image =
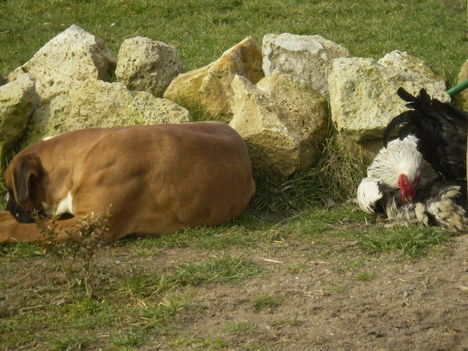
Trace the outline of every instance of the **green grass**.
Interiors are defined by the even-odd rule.
[[[348,47],[353,55],[378,58],[395,49],[404,50],[427,61],[440,74],[453,81],[460,66],[466,57],[463,47],[466,43],[464,33],[466,2],[460,0],[447,3],[440,1],[363,0],[358,2],[350,0],[322,1],[276,0],[269,1],[189,0],[170,2],[159,0],[140,0],[130,1],[108,0],[72,1],[45,0],[40,2],[29,0],[7,0],[0,3],[0,44],[3,49],[0,58],[0,72],[7,73],[28,60],[43,44],[72,24],[77,24],[92,33],[104,39],[115,54],[124,38],[142,35],[174,45],[179,49],[185,64],[185,69],[190,70],[204,65],[219,57],[222,52],[247,36],[252,36],[260,42],[265,34],[287,32],[301,34],[318,34]]]
[[[262,270],[259,266],[244,257],[235,258],[229,257],[221,257],[219,258],[214,258],[204,262],[198,263],[188,262],[190,263],[184,263],[175,270],[171,278],[173,280],[180,286],[191,285],[196,286],[205,283],[224,283],[236,281],[241,281],[261,274]]]
[[[170,269],[162,275],[159,271],[152,274],[134,275],[130,278],[113,276],[112,282],[96,288],[96,297],[92,298],[86,296],[76,289],[69,292],[69,296],[61,299],[60,303],[56,306],[54,294],[49,292],[46,299],[42,298],[34,306],[27,308],[7,306],[0,310],[0,345],[5,349],[31,344],[35,339],[47,340],[50,349],[65,350],[99,344],[94,331],[109,328],[116,328],[122,331],[109,336],[110,342],[117,347],[136,347],[151,342],[152,338],[174,332],[173,321],[181,313],[192,306],[193,297],[189,295],[180,295],[177,290],[185,286],[194,286],[224,284],[236,284],[247,279],[260,276],[263,270],[245,257],[233,257],[224,256],[211,258],[200,262],[186,262]],[[1,282],[5,288],[14,288],[9,284]],[[48,325],[45,330],[40,325]],[[134,327],[128,328],[128,323]]]
[[[203,284],[239,282],[262,274],[262,269],[257,265],[245,257],[224,257],[215,257],[205,261],[199,262],[186,262],[165,273],[157,272],[154,274],[146,274],[134,276],[122,282],[125,289],[133,295],[144,296],[151,296],[172,289],[189,285],[196,286]]]
[[[322,1],[277,0],[270,1],[226,0],[189,0],[170,2],[159,0],[90,0],[84,1],[60,0],[8,0],[0,2],[0,46],[2,50],[0,57],[0,72],[9,72],[26,61],[46,42],[73,23],[104,39],[115,54],[124,38],[140,35],[159,40],[178,47],[187,71],[202,66],[219,57],[222,52],[247,36],[252,36],[260,42],[265,34],[287,32],[299,34],[318,34],[348,47],[353,55],[378,58],[395,49],[404,50],[427,61],[437,72],[453,81],[460,66],[466,57],[463,47],[466,43],[464,33],[466,2],[462,0],[444,2],[436,0],[419,1],[383,0],[363,0],[358,2],[350,0]]]
[[[362,248],[371,253],[376,253],[393,251],[397,251],[411,258],[415,259],[423,256],[427,254],[429,250],[436,248],[450,240],[450,238],[444,231],[438,228],[417,227],[413,226],[406,228],[402,227],[391,229],[383,229],[381,228],[364,233],[357,233],[353,235],[359,240]]]
[[[365,282],[373,280],[375,277],[375,275],[367,272],[362,272],[358,274],[357,273],[356,279],[360,281],[364,281]]]
[[[216,227],[187,230],[179,233],[158,237],[132,238],[113,243],[114,247],[123,247],[134,250],[141,256],[153,256],[164,255],[164,250],[187,248],[205,250],[216,255],[230,249],[240,249],[248,251],[260,244],[270,244],[278,240],[315,240],[326,245],[329,238],[339,238],[355,243],[364,253],[375,254],[387,252],[396,252],[410,258],[422,257],[431,250],[450,241],[452,237],[441,228],[412,225],[408,227],[385,227],[383,223],[365,225],[365,221],[372,221],[372,216],[365,214],[353,204],[342,204],[327,209],[322,206],[312,205],[294,212],[289,212],[287,217],[261,214],[256,210],[252,209],[232,223]],[[223,277],[236,265],[243,266],[249,262],[245,257],[236,259],[219,257],[201,264],[189,263],[178,268],[178,272],[171,277],[181,283],[184,279],[192,285],[199,279],[206,281]],[[0,246],[0,256],[14,260],[45,256],[44,250],[34,244],[19,243],[7,246]],[[298,272],[301,267],[291,267],[291,272]],[[214,277],[224,268],[225,272],[218,278]],[[166,275],[155,279],[169,279]],[[199,277],[194,276],[194,272],[199,272]]]
[[[225,324],[224,331],[230,334],[237,335],[242,335],[251,334],[255,332],[258,328],[257,327],[254,323],[250,322],[245,322],[227,321]]]
[[[222,350],[228,348],[229,344],[225,340],[221,338],[211,338],[207,339],[198,337],[193,337],[189,338],[185,337],[177,337],[169,342],[169,346],[174,347],[182,347],[183,349],[187,349],[201,351],[209,351]]]
[[[271,310],[280,306],[282,302],[283,299],[279,297],[267,294],[264,294],[255,299],[253,303],[253,309],[257,312],[264,310]]]
[[[52,346],[52,351],[61,351],[84,350],[89,349],[90,344],[91,340],[86,338],[81,337],[79,335],[75,336],[69,336],[53,341]]]

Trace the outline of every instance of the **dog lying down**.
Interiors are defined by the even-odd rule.
[[[38,241],[44,239],[33,222],[34,211],[49,216],[69,215],[67,219],[59,220],[61,229],[58,240],[66,240],[68,236],[65,231],[77,224],[78,219],[90,214],[109,214],[109,230],[104,240],[113,241],[132,233],[157,234],[169,233],[186,228],[204,225],[217,225],[228,221],[241,214],[246,208],[255,191],[251,165],[246,145],[240,136],[227,124],[219,122],[194,122],[176,125],[137,126],[118,128],[86,129],[70,132],[35,144],[19,152],[10,163],[5,173],[5,181],[8,191],[7,211],[0,212],[0,243]]]

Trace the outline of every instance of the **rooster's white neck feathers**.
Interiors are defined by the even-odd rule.
[[[418,139],[411,135],[402,140],[396,139],[387,144],[387,148],[382,148],[376,156],[373,162],[367,169],[367,175],[370,177],[376,178],[392,188],[398,188],[398,179],[400,174],[405,174],[410,182],[411,182],[419,175],[423,160],[421,153],[417,149],[417,143]]]

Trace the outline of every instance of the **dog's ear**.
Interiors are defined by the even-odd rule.
[[[17,162],[16,167],[13,172],[14,184],[14,191],[16,195],[16,200],[19,205],[23,205],[27,203],[31,198],[31,191],[33,183],[39,181],[43,173],[43,169],[41,161],[36,155],[32,154],[28,154],[21,157]]]

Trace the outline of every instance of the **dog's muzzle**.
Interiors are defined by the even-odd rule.
[[[19,206],[11,192],[10,191],[7,195],[7,201],[6,210],[10,212],[15,218],[18,222],[23,223],[32,223],[34,222],[33,211],[24,209]]]

